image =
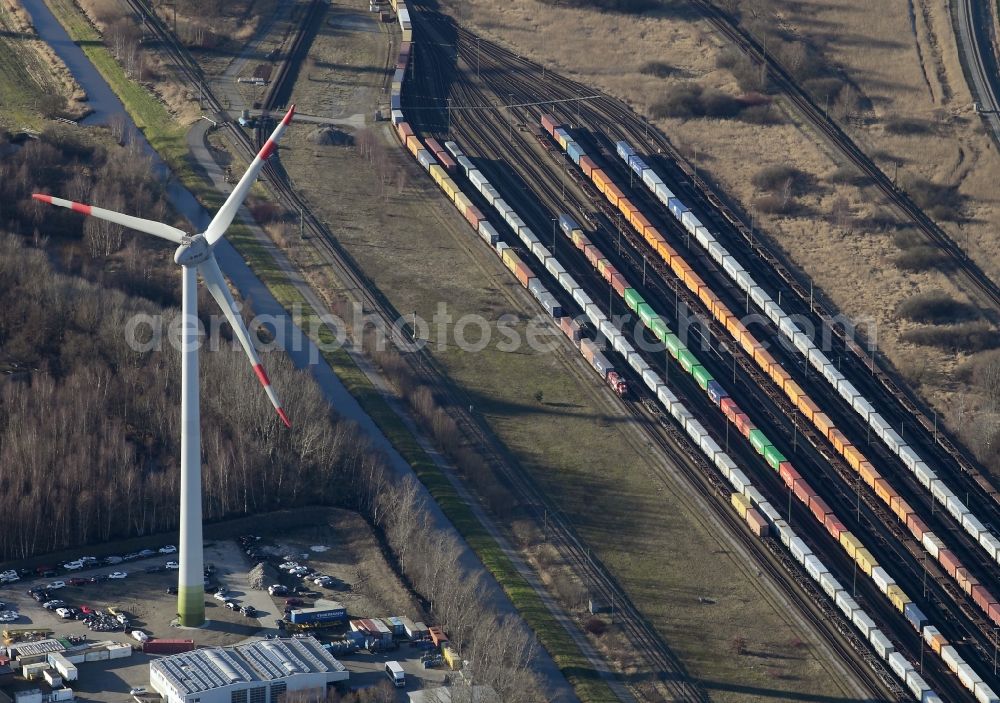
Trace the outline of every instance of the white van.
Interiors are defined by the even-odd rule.
[[[388,679],[392,682],[394,686],[400,688],[405,687],[405,674],[401,666],[398,661],[388,661],[385,665],[385,673]]]

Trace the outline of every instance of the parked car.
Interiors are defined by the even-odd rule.
[[[217,591],[213,594],[213,598],[220,601],[224,601],[228,600],[227,590],[224,587],[220,586]]]
[[[131,633],[132,637],[141,643],[144,643],[149,640],[149,636],[144,632],[140,630],[133,630]]]
[[[134,695],[143,694],[148,692],[146,687],[134,687],[130,689],[130,695]]]
[[[63,588],[66,586],[66,582],[59,580],[61,581],[54,581],[46,585],[47,590],[55,590]]]
[[[77,560],[85,563],[86,564],[90,564],[94,563],[98,561],[96,557],[90,556],[83,556]]]
[[[91,615],[96,613],[95,609],[85,605],[80,606],[80,610],[83,614],[87,615]]]
[[[279,584],[273,584],[268,589],[269,594],[273,596],[283,596],[288,593],[288,589],[286,586]]]
[[[45,602],[42,606],[44,608],[51,611],[54,611],[58,608],[62,607],[66,605],[65,601],[57,599],[53,599]]]
[[[173,545],[166,545],[157,550],[162,554],[172,554],[177,552],[177,548]]]
[[[167,594],[170,595],[177,595],[178,591],[176,586],[171,586],[166,589]]]
[[[121,563],[124,559],[119,556],[109,556],[104,559],[104,563],[107,565],[116,565]]]
[[[149,549],[143,549],[138,553],[139,557],[148,557],[155,556],[157,552],[153,550]]]
[[[72,561],[62,564],[63,568],[67,570],[78,570],[84,568],[84,563],[81,561]]]
[[[175,561],[168,561],[165,565],[166,570],[178,570],[180,567],[179,563]]]
[[[74,586],[81,586],[89,583],[89,579],[80,577],[73,577],[68,580],[69,585]]]
[[[226,600],[224,604],[229,609],[235,611],[239,609],[240,605],[238,601],[232,600]]]
[[[240,608],[240,613],[247,617],[255,617],[257,613],[255,608],[251,605],[245,605]]]
[[[108,579],[125,579],[129,575],[125,572],[116,571],[108,575]]]
[[[56,614],[65,619],[71,619],[73,615],[72,611],[68,608],[64,607],[59,607],[55,609]]]
[[[108,580],[111,577],[107,574],[100,574],[90,578],[90,583],[96,583]]]

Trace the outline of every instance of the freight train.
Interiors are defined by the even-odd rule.
[[[862,466],[876,476],[874,468],[846,438],[742,324],[632,203],[613,180],[551,116],[542,115],[541,125],[610,202],[622,212],[630,223],[670,266],[675,273],[769,375],[801,407],[805,403],[809,416],[842,455],[855,457],[850,463],[860,474]],[[849,532],[821,498],[729,397],[716,389],[710,396],[773,470],[777,471],[794,495],[810,509],[816,519],[870,578],[919,634],[928,626],[926,617],[872,556],[856,536]],[[712,250],[705,229],[690,211],[664,184],[642,169],[639,175],[669,210],[713,255],[739,279],[747,280],[748,276],[731,257],[723,257],[718,249]],[[961,586],[988,613],[993,602],[988,591],[963,568],[950,550],[939,548],[936,556]],[[945,663],[980,701],[1000,703],[993,691],[952,648]],[[683,345],[666,332],[663,320],[639,298],[633,296],[628,305],[679,361]],[[888,503],[905,524],[921,527],[921,537],[930,530],[884,479],[871,479],[880,497]],[[682,366],[691,375],[697,359],[686,349],[688,357]],[[696,380],[707,393],[710,375]],[[597,252],[588,256],[588,261],[599,256]],[[895,671],[894,662],[883,656]],[[931,533],[937,547],[941,542]],[[629,160],[630,165],[635,170],[635,160]],[[635,155],[625,152],[625,159]],[[787,544],[796,544],[790,537]]]
[[[446,144],[453,159],[442,158],[449,155],[432,139],[425,149],[406,121],[402,111],[401,92],[412,44],[407,43],[401,49],[397,70],[402,69],[398,86],[394,85],[396,100],[391,118],[402,143],[412,153],[482,238],[503,260],[503,252],[509,250],[491,225],[464,195],[449,174],[456,171],[456,164],[462,165],[469,180],[560,284],[584,310],[593,325],[629,363],[663,405],[737,491],[733,499],[736,510],[758,536],[766,536],[773,529],[796,560],[829,596],[919,700],[931,703],[941,698],[927,686],[912,664],[895,651],[888,639],[790,527],[754,487],[739,468],[709,435],[705,429],[664,385],[660,379],[568,274],[557,259],[544,247],[493,187],[461,152],[453,141]],[[581,353],[589,353],[588,340],[579,333],[579,322],[553,315],[569,339],[580,343]],[[993,700],[991,691],[980,681],[972,681],[976,673],[955,654],[950,659],[958,666],[963,664],[973,689],[982,700]],[[927,624],[911,607],[910,622],[919,633]],[[519,270],[512,251],[504,263],[516,276]],[[601,374],[614,387],[619,374],[610,368]],[[617,272],[601,266],[598,259],[598,270],[614,282]],[[521,268],[520,283],[532,280]],[[706,392],[711,379],[703,376]],[[689,371],[697,365],[692,357]],[[721,405],[725,398],[720,394],[717,402]],[[537,298],[544,288],[535,288]],[[761,453],[769,447],[759,444]],[[640,303],[633,299],[636,310]]]
[[[657,173],[646,164],[626,142],[618,142],[616,150],[660,202],[691,231],[698,243],[719,263],[735,262],[724,268],[727,274],[774,323],[777,328],[793,345],[796,352],[809,362],[902,462],[932,496],[994,561],[1000,561],[1000,542],[966,506],[941,477],[923,461],[912,446],[906,444],[874,407],[841,373],[742,267],[723,245],[683,205],[670,207],[670,201],[676,199]],[[829,430],[834,446],[862,478],[892,510],[931,554],[996,625],[1000,625],[1000,603],[975,577],[967,576],[964,568],[954,555],[895,492],[854,445],[840,439],[841,433],[830,425]],[[817,416],[823,421],[821,428],[826,435],[827,422],[805,393],[796,393],[797,406],[815,425]]]

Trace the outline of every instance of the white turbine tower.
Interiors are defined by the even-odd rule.
[[[205,623],[202,521],[200,416],[198,362],[197,277],[198,273],[226,316],[245,351],[270,401],[287,427],[291,425],[271,386],[213,252],[233,220],[266,160],[275,150],[279,139],[293,117],[294,104],[276,128],[204,233],[190,235],[172,226],[42,194],[32,194],[35,199],[119,224],[129,228],[165,239],[179,245],[173,260],[182,267],[182,351],[180,555],[180,568],[178,576],[178,611],[180,626],[198,627]]]

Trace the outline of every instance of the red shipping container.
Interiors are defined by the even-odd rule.
[[[754,535],[760,538],[768,535],[770,530],[770,526],[764,517],[754,508],[749,508],[746,514],[746,521],[750,527]]]
[[[580,349],[583,356],[589,363],[593,364],[593,359],[598,350],[596,346],[592,340],[586,338],[580,339]]]
[[[432,138],[426,138],[425,143],[428,149],[433,153],[435,157],[438,157],[440,153],[446,153],[444,149],[436,139]]]
[[[991,603],[996,603],[996,600],[985,587],[980,584],[976,584],[971,588],[972,597],[975,603],[982,609],[987,612]]]
[[[585,176],[590,177],[593,171],[596,166],[592,160],[587,156],[581,156],[579,163],[579,165]]]
[[[987,613],[990,620],[994,622],[996,625],[1000,626],[1000,603],[990,603],[987,609]]]
[[[445,152],[442,152],[436,156],[438,156],[438,160],[442,166],[445,170],[450,172],[454,171],[457,165],[456,163],[449,154]]]
[[[598,262],[603,256],[600,250],[596,246],[589,244],[584,248],[584,252],[587,259],[595,268]]]
[[[955,577],[957,568],[960,568],[961,564],[957,557],[949,550],[945,549],[939,551],[938,559],[950,577]]]
[[[530,279],[535,277],[534,275],[528,267],[521,261],[517,261],[515,264],[515,275],[520,283],[527,288]]]
[[[610,283],[615,275],[617,275],[617,271],[613,265],[609,263],[605,263],[603,267],[601,273],[605,280]]]
[[[541,116],[541,125],[550,135],[554,135],[554,132],[558,124],[555,119],[555,118],[546,114]]]
[[[786,461],[779,464],[779,475],[788,487],[792,487],[795,480],[801,479],[800,475],[790,462]]]
[[[840,520],[832,513],[827,515],[824,525],[825,524],[827,530],[838,542],[842,533],[846,531],[846,528]]]
[[[748,416],[741,412],[739,412],[735,418],[735,423],[739,431],[745,438],[749,438],[750,431],[754,429],[754,425]]]
[[[818,496],[812,496],[809,502],[809,507],[812,512],[821,523],[825,525],[827,516],[832,513],[832,512],[823,499]]]
[[[470,206],[465,213],[466,218],[474,228],[478,231],[478,228],[481,221],[486,219],[476,206]]]
[[[728,396],[721,399],[720,406],[729,422],[735,422],[736,413],[739,411],[739,406]]]
[[[616,271],[611,278],[611,284],[617,294],[624,297],[624,291],[631,286],[623,276]]]
[[[916,513],[911,513],[907,518],[906,523],[907,527],[916,538],[922,541],[924,535],[928,530],[926,525]]]
[[[810,485],[804,479],[800,479],[794,482],[793,491],[796,497],[804,504],[808,506],[816,495]]]
[[[559,324],[560,328],[568,338],[576,344],[579,343],[581,335],[581,329],[579,323],[571,317],[566,316],[559,319]]]

